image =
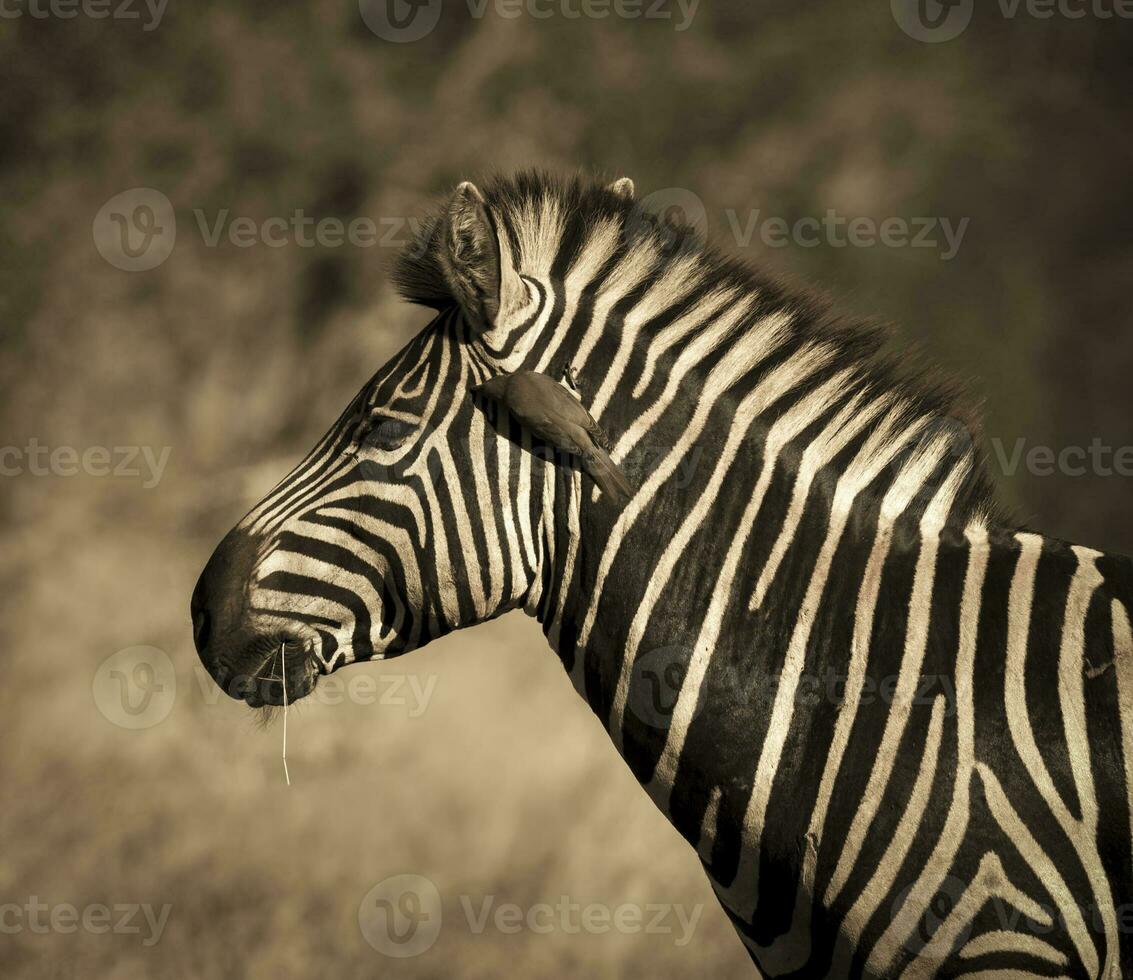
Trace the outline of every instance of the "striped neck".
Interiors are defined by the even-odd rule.
[[[623,234],[598,221],[584,236],[541,245],[536,310],[514,331],[483,338],[484,351],[506,369],[531,368],[559,376],[568,366],[578,378],[581,399],[612,437],[614,457],[629,474],[637,494],[627,508],[613,513],[577,473],[556,481],[541,520],[552,530],[537,594],[529,604],[571,677],[629,762],[644,744],[638,774],[663,803],[682,744],[676,734],[655,752],[661,718],[642,723],[635,709],[635,687],[648,683],[653,660],[697,673],[720,643],[736,643],[723,624],[736,616],[736,593],[742,593],[745,627],[736,634],[751,639],[801,573],[798,555],[830,565],[840,546],[868,551],[877,539],[987,527],[999,519],[968,430],[950,392],[902,375],[880,354],[877,335],[836,323],[824,306],[725,264],[708,249],[667,252],[651,240],[626,246]],[[682,684],[667,709],[679,719],[697,710],[698,684]],[[757,673],[771,651],[730,650],[729,659]],[[818,603],[826,580],[818,579],[808,602]],[[689,558],[698,553],[714,556],[706,566]]]

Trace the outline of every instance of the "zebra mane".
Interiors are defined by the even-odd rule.
[[[549,271],[553,265],[568,270],[600,229],[613,224],[625,249],[644,245],[659,260],[641,274],[642,287],[667,278],[696,277],[698,294],[722,291],[758,296],[760,311],[789,313],[792,332],[800,344],[809,341],[835,348],[839,368],[851,368],[862,387],[895,395],[907,407],[909,416],[934,419],[925,440],[944,431],[964,441],[963,451],[972,457],[971,473],[959,496],[963,510],[999,523],[1012,523],[997,501],[982,444],[982,416],[965,396],[962,387],[926,362],[921,351],[904,343],[898,351],[889,343],[894,331],[880,322],[839,313],[827,297],[772,275],[722,252],[690,225],[656,215],[645,202],[617,194],[607,183],[583,175],[565,178],[538,171],[525,171],[512,176],[495,176],[481,188],[499,235],[506,236],[519,269]],[[402,298],[438,310],[457,303],[446,279],[441,256],[443,203],[420,226],[416,237],[399,256],[392,276]]]
[[[541,247],[580,249],[586,242],[588,231],[601,221],[614,221],[630,241],[641,241],[650,237],[670,251],[702,248],[692,227],[663,226],[656,217],[631,199],[614,192],[607,184],[579,176],[568,179],[538,171],[524,171],[510,177],[494,176],[481,189],[493,218],[502,225],[496,232],[507,236],[521,267],[528,253]],[[447,201],[436,206],[418,225],[415,237],[400,254],[393,271],[393,281],[400,295],[409,302],[437,309],[447,308],[456,302],[444,272],[442,227]],[[542,242],[521,230],[530,227],[533,214],[547,218]]]

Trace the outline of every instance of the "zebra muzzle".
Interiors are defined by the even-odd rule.
[[[239,659],[241,663],[253,665],[242,672],[233,672],[225,679],[213,677],[231,698],[244,701],[251,707],[282,706],[285,702],[292,703],[310,694],[316,686],[319,672],[306,644],[292,636],[282,635],[270,635],[256,640]]]

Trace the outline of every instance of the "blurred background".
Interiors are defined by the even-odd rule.
[[[5,0],[0,26],[0,569],[0,976],[60,978],[743,976],[751,969],[689,851],[641,792],[529,620],[518,613],[392,663],[361,666],[336,676],[369,684],[297,709],[289,718],[291,788],[282,782],[279,723],[264,727],[211,688],[192,649],[187,604],[197,574],[221,535],[308,449],[365,380],[429,318],[393,296],[387,273],[416,216],[461,179],[530,166],[635,178],[639,195],[701,211],[710,237],[731,252],[822,288],[848,311],[880,317],[981,401],[995,478],[1022,521],[1077,542],[1133,554],[1133,480],[1098,458],[1081,475],[1030,451],[1133,445],[1133,179],[1131,22],[1069,0],[1047,20],[1005,6],[925,8],[954,20],[918,29],[904,0],[741,0],[587,7],[582,0],[390,0],[279,2]],[[670,932],[473,929],[465,912],[561,901],[587,906],[704,905],[688,943],[672,913]],[[429,949],[399,960],[368,941],[358,910],[385,878],[423,875],[441,896],[444,926]],[[938,245],[838,244],[847,232],[782,242],[774,224],[832,213],[845,220],[899,220]],[[373,221],[378,242],[315,245],[295,229],[295,218]],[[128,927],[101,929],[96,907],[147,906]]]

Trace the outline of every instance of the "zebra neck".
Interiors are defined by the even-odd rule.
[[[746,685],[761,676],[773,680],[786,652],[789,624],[776,615],[776,608],[809,609],[812,617],[824,596],[839,550],[865,555],[878,537],[907,542],[980,523],[971,489],[976,465],[969,445],[958,452],[947,420],[914,410],[907,399],[864,383],[851,368],[838,368],[835,349],[816,344],[792,348],[789,356],[773,359],[771,343],[760,350],[738,347],[724,354],[694,402],[670,406],[663,398],[628,423],[609,425],[617,433],[614,455],[634,478],[635,498],[621,512],[600,504],[585,477],[560,481],[551,518],[554,541],[547,549],[540,600],[531,607],[577,689],[607,727],[613,742],[664,810],[692,715],[712,711],[712,690],[703,688],[710,660],[744,676]],[[658,442],[669,447],[643,467],[635,453]]]

